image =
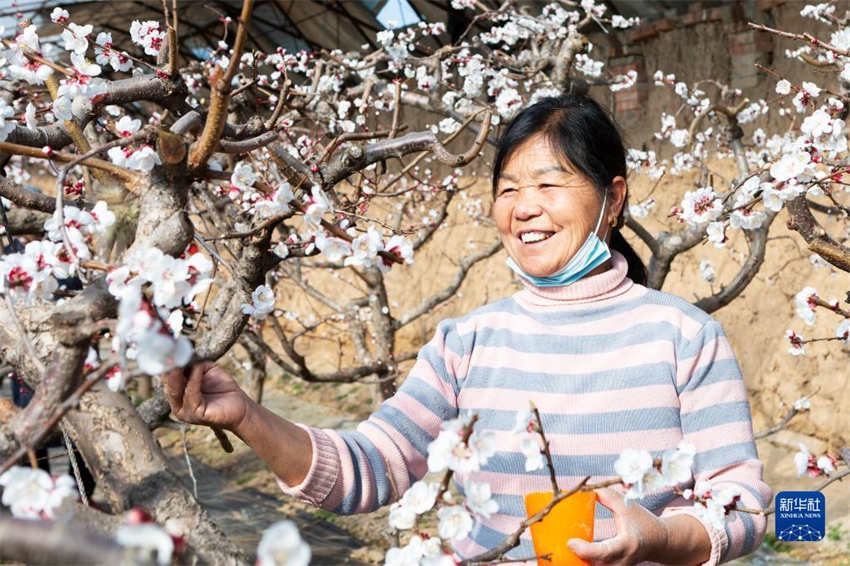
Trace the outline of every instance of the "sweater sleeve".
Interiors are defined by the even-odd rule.
[[[706,480],[716,487],[736,487],[741,493],[740,507],[767,510],[772,496],[772,490],[762,479],[763,464],[759,461],[753,438],[750,411],[746,388],[735,356],[719,323],[712,320],[705,324],[693,339],[682,345],[677,360],[677,390],[679,397],[683,440],[696,446],[693,475],[695,481]],[[767,520],[765,516],[733,511],[727,515],[724,529],[718,529],[696,514],[692,504],[680,498],[681,505],[668,506],[662,513],[662,517],[680,513],[687,513],[697,518],[707,530],[711,541],[711,555],[706,565],[712,566],[752,552],[760,545],[765,533]]]
[[[432,340],[422,348],[412,369],[395,395],[382,403],[377,411],[351,431],[342,431],[304,427],[310,436],[313,453],[310,469],[301,484],[291,487],[278,478],[278,483],[283,492],[304,501],[336,513],[347,514],[372,511],[395,500],[427,472],[427,446],[438,435],[442,422],[457,417],[458,380],[467,374],[469,357],[451,319],[440,323]]]

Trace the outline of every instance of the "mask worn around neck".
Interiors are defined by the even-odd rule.
[[[607,195],[607,190],[603,198],[602,207],[595,227],[590,233],[582,245],[562,269],[551,275],[542,277],[537,277],[529,275],[522,270],[509,256],[506,264],[516,273],[539,287],[567,286],[580,279],[588,273],[612,257],[605,241],[596,236],[604,214]]]

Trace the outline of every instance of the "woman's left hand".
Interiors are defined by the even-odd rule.
[[[636,502],[631,502],[627,505],[623,495],[611,488],[596,489],[598,502],[612,511],[617,534],[611,538],[596,542],[589,542],[579,539],[569,539],[568,546],[579,557],[594,564],[615,565],[632,565],[649,559],[667,544],[668,534],[666,526],[660,518]]]

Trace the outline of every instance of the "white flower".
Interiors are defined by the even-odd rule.
[[[193,351],[191,342],[184,336],[174,337],[167,333],[162,333],[158,327],[160,323],[157,323],[136,341],[138,352],[136,360],[141,371],[150,375],[158,375],[177,367],[185,367],[190,361]]]
[[[793,408],[798,411],[802,411],[809,410],[811,406],[809,398],[806,395],[793,402]]]
[[[324,214],[331,209],[330,201],[318,185],[312,187],[308,206],[306,208],[303,218],[306,229],[314,232],[319,230],[321,225],[321,220]],[[370,226],[370,230],[374,227]]]
[[[106,385],[111,391],[115,392],[123,390],[126,384],[125,374],[121,371],[120,366],[116,366],[109,371],[105,378]]]
[[[54,518],[54,512],[66,497],[73,497],[76,492],[74,480],[69,475],[64,475],[54,478],[44,470],[18,466],[14,466],[0,476],[0,486],[3,486],[2,504],[8,506],[13,516],[25,518]]]
[[[708,260],[701,260],[699,267],[700,275],[702,280],[708,283],[714,283],[716,275],[713,264]]]
[[[487,518],[498,511],[499,507],[497,502],[492,497],[491,488],[489,484],[485,482],[477,482],[469,481],[465,486],[466,503],[470,510]]]
[[[713,243],[715,247],[724,247],[727,240],[725,232],[725,223],[721,221],[715,221],[708,224],[706,231],[709,241]]]
[[[473,520],[470,514],[461,506],[456,505],[454,506],[439,508],[438,515],[439,521],[438,530],[439,536],[443,539],[450,539],[454,540],[461,539],[467,536],[471,530],[473,525]]]
[[[627,498],[634,497],[641,497],[643,493],[644,484],[650,472],[654,471],[653,463],[653,459],[650,453],[644,450],[625,449],[620,455],[614,465],[615,471],[620,477],[626,485],[630,487],[629,493],[626,494]]]
[[[833,461],[828,455],[822,455],[817,459],[816,464],[824,474],[828,476],[832,474],[836,471]]]
[[[451,134],[455,132],[459,129],[460,125],[457,121],[450,117],[444,119],[439,122],[438,126],[440,131],[447,134]]]
[[[843,338],[846,344],[850,342],[850,319],[844,319],[838,325],[835,332],[835,336],[839,338]]]
[[[134,20],[131,25],[130,32],[132,42],[143,47],[146,54],[156,56],[159,52],[165,38],[165,33],[160,27],[158,22],[152,20],[141,22]]]
[[[141,126],[141,120],[137,119],[132,119],[130,116],[126,115],[119,120],[115,124],[116,129],[121,136],[129,136],[138,132]]]
[[[294,522],[287,520],[274,523],[265,531],[257,548],[257,566],[307,566],[310,560],[311,552],[309,545],[302,539]]]
[[[370,265],[374,262],[378,252],[383,250],[383,243],[381,234],[374,227],[370,225],[367,230],[367,234],[362,234],[358,236],[352,241],[351,245],[353,252],[351,256],[345,259],[345,265],[364,266]]]
[[[53,23],[63,23],[68,21],[70,15],[68,11],[60,7],[55,7],[51,13],[50,18]]]
[[[688,481],[691,477],[691,471],[696,450],[695,445],[682,441],[675,450],[666,450],[662,456],[661,474],[663,482],[667,485],[673,486]]]
[[[681,204],[682,211],[680,215],[681,219],[691,224],[700,224],[714,220],[722,212],[722,202],[717,196],[712,187],[708,186],[696,190],[686,192]]]
[[[511,431],[514,433],[533,433],[537,426],[535,414],[530,410],[525,410],[516,412],[516,418],[514,426]]]
[[[717,488],[709,485],[708,490],[712,495],[703,501],[696,501],[694,507],[696,512],[716,528],[720,530],[724,528],[726,512],[726,506],[731,505],[740,494],[739,489],[732,487],[725,487]]]
[[[139,149],[134,151],[126,158],[125,165],[129,168],[146,172],[151,171],[155,165],[161,164],[161,162],[158,154],[151,146],[144,145]]]
[[[157,563],[161,566],[171,565],[171,560],[174,549],[174,543],[172,538],[164,529],[153,523],[148,522],[131,525],[120,525],[115,534],[116,541],[121,545],[127,547],[138,547],[156,551]]]
[[[689,139],[689,134],[687,130],[682,129],[678,129],[671,132],[670,137],[670,141],[674,146],[679,148],[684,147],[688,143]]]
[[[496,433],[489,430],[475,430],[469,437],[468,444],[478,462],[478,466],[483,466],[496,452]]]
[[[412,529],[415,523],[417,514],[413,510],[404,500],[393,503],[390,507],[388,518],[388,522],[391,528],[399,530]]]
[[[69,29],[64,29],[61,35],[64,42],[64,48],[69,51],[79,54],[84,54],[88,47],[88,42],[87,37],[92,32],[93,26],[91,25],[80,26],[75,23],[71,22],[67,25]]]
[[[405,264],[413,264],[413,245],[404,236],[398,235],[393,235],[386,243],[384,247],[386,251],[395,255],[404,261]]]
[[[15,115],[15,110],[2,99],[0,99],[0,141],[5,140],[10,132],[15,128],[15,123],[11,121],[7,122],[6,119]]]
[[[777,82],[775,90],[778,94],[783,95],[788,95],[791,91],[791,84],[787,79],[782,79]]]
[[[274,310],[275,300],[274,291],[269,287],[265,285],[260,285],[252,292],[252,304],[243,304],[241,308],[243,313],[253,317],[259,320],[263,319]]]
[[[806,117],[800,127],[801,131],[807,134],[813,138],[817,138],[823,135],[827,135],[833,133],[833,121],[830,116],[823,108],[817,110],[810,115]]]
[[[532,471],[540,469],[544,467],[544,462],[543,455],[541,451],[540,444],[536,434],[527,434],[522,440],[520,444],[520,450],[525,457],[525,471]]]
[[[108,206],[105,201],[99,200],[90,212],[90,214],[95,221],[96,231],[101,233],[114,224],[116,218],[114,213],[108,210]]]
[[[59,96],[52,102],[52,110],[55,117],[60,120],[67,121],[72,119],[73,115],[71,105],[71,99],[64,96]],[[119,148],[110,148],[113,149],[121,149]]]
[[[796,177],[804,172],[811,160],[811,156],[808,151],[799,150],[793,152],[785,153],[780,159],[771,166],[770,171],[771,176],[778,181],[782,182]]]
[[[28,103],[25,110],[24,117],[25,122],[27,127],[32,129],[36,128],[38,124],[36,116],[36,108],[32,103]],[[0,123],[4,119],[0,116]],[[0,124],[0,131],[4,127]]]
[[[788,351],[790,354],[796,356],[805,354],[805,344],[803,343],[804,337],[800,335],[789,329],[786,332],[786,339],[788,339],[790,344]]]
[[[729,223],[732,228],[750,230],[759,228],[766,219],[766,215],[760,211],[755,211],[749,208],[739,209],[732,212]]]
[[[101,69],[99,65],[87,61],[84,54],[80,53],[71,53],[70,58],[74,69],[79,75],[83,75],[87,77],[93,77],[101,74]]]
[[[257,179],[257,175],[254,171],[252,165],[246,161],[240,161],[235,166],[231,178],[231,184],[242,190],[245,190],[253,186]]]
[[[285,259],[289,254],[289,249],[285,242],[279,240],[274,246],[271,251],[280,258]]]
[[[806,474],[808,470],[810,460],[812,456],[807,447],[803,443],[799,443],[800,451],[795,454],[794,461],[798,477]]]
[[[821,89],[816,85],[814,83],[803,81],[801,85],[803,91],[807,93],[812,97],[817,97],[821,94]]]
[[[349,243],[343,239],[327,235],[320,231],[315,238],[315,245],[326,257],[331,262],[337,262],[351,254],[351,247]]]
[[[428,454],[428,468],[430,472],[438,473],[447,469],[455,446],[459,444],[461,439],[459,435],[454,431],[448,430],[441,430],[436,439],[430,442],[427,448]]]
[[[436,497],[440,487],[439,484],[432,482],[418,481],[406,491],[401,501],[411,509],[417,515],[422,514],[428,511],[434,506]]]
[[[807,286],[795,295],[795,312],[799,316],[810,326],[814,325],[816,317],[816,305],[813,300],[818,297],[817,292],[813,287]]]

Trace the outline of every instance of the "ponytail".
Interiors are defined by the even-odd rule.
[[[623,236],[619,228],[614,228],[611,233],[610,242],[610,248],[618,252],[624,256],[628,264],[627,276],[636,283],[642,285],[646,285],[647,281],[647,271],[642,261],[635,251]]]

